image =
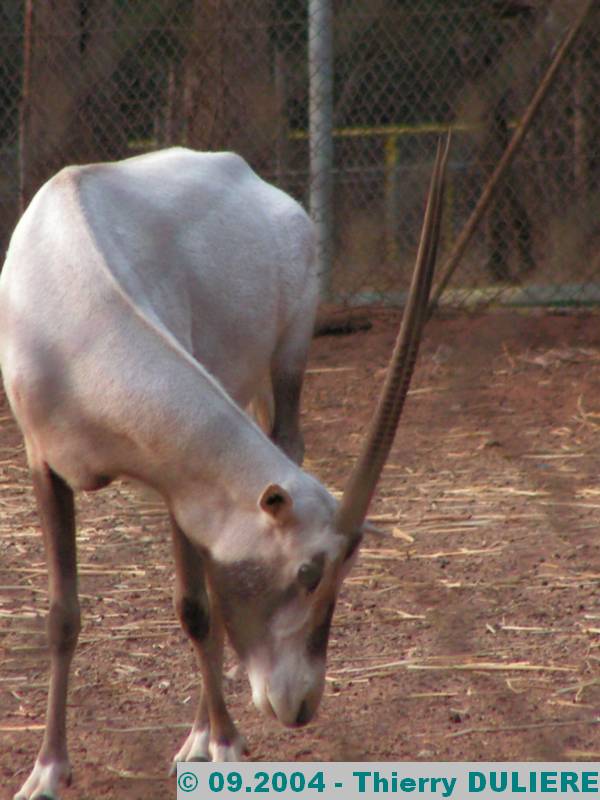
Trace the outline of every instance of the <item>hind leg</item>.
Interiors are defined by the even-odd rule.
[[[300,400],[303,381],[303,369],[294,373],[279,371],[273,376],[274,417],[271,438],[296,464],[302,464],[304,453],[304,442],[300,427]]]
[[[304,443],[299,424],[300,410],[300,399],[303,380],[303,366],[291,370],[288,363],[277,361],[273,366],[271,378],[266,380],[263,386],[250,403],[247,410],[262,430],[296,463],[302,464],[304,452]]]
[[[271,438],[295,463],[302,464],[304,453],[304,442],[300,427],[300,402],[305,370],[314,327],[314,306],[307,301],[303,306],[302,313],[298,313],[279,343],[271,363],[271,380],[273,396],[273,422]]]

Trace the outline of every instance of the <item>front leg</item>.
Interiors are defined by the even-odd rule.
[[[66,707],[69,670],[80,628],[80,613],[77,592],[77,577],[73,491],[44,463],[31,464],[32,478],[44,538],[49,578],[49,599],[50,607],[47,623],[47,630],[50,655],[50,678],[44,738],[32,772],[17,794],[14,800],[58,800],[58,789],[61,782],[69,784],[71,779],[71,769],[68,757],[66,735]]]
[[[175,606],[178,617],[195,650],[203,682],[197,714],[190,733],[183,745],[173,759],[172,772],[176,771],[177,761],[240,761],[244,749],[243,742],[226,708],[222,690],[222,675],[224,640],[224,630],[216,604],[212,603],[208,592],[202,555],[188,539],[172,517],[172,530],[176,573]]]

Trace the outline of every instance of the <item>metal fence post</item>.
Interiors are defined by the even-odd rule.
[[[328,300],[332,294],[332,261],[333,253],[332,230],[333,138],[333,115],[332,96],[333,78],[332,17],[331,0],[309,0],[308,9],[309,16],[308,25],[309,95],[310,209],[317,231],[317,255],[322,297]]]

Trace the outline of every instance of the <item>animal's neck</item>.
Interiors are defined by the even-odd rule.
[[[253,515],[259,512],[258,501],[265,488],[272,483],[287,484],[300,469],[294,464],[248,421],[245,425],[239,424],[230,426],[224,436],[218,431],[204,430],[201,434],[196,454],[190,453],[185,472],[185,479],[180,480],[172,487],[168,498],[173,512],[179,523],[188,536],[198,543],[210,548],[230,522],[232,515]]]
[[[283,482],[300,471],[262,432],[231,399],[216,380],[159,324],[122,293],[119,300],[128,305],[130,314],[118,313],[119,335],[110,345],[111,361],[91,347],[85,352],[90,364],[89,372],[101,376],[96,380],[102,391],[82,380],[80,393],[94,415],[98,415],[97,396],[104,398],[100,424],[104,430],[115,432],[107,453],[98,459],[98,472],[128,474],[150,484],[163,494],[184,530],[191,524],[201,529],[203,520],[224,515],[232,507],[255,509],[260,493],[270,483]],[[134,351],[128,343],[133,338],[137,345]]]
[[[296,479],[301,471],[229,398],[211,378],[200,373],[193,377],[186,369],[188,379],[197,378],[187,383],[180,373],[176,392],[168,392],[156,429],[148,425],[143,446],[150,452],[145,460],[148,472],[146,479],[163,493],[183,530],[198,542],[210,547],[210,537],[225,524],[232,509],[238,512],[256,512],[259,497],[269,483],[287,484]]]

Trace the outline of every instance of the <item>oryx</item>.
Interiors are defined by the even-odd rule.
[[[24,437],[46,548],[49,573],[48,636],[51,666],[45,737],[33,769],[16,799],[56,798],[60,782],[71,779],[66,740],[66,705],[68,674],[80,627],[73,491],[99,489],[122,475],[138,479],[161,493],[171,517],[176,569],[175,609],[197,653],[203,691],[193,728],[174,760],[240,760],[243,743],[226,709],[220,684],[225,634],[247,670],[256,706],[288,726],[304,725],[315,715],[323,690],[328,636],[338,591],[357,551],[368,506],[391,444],[411,376],[425,316],[438,238],[445,157],[438,150],[413,281],[389,375],[370,435],[340,503],[314,478],[301,470],[302,445],[298,427],[298,404],[317,297],[313,226],[299,204],[260,179],[239,156],[229,153],[198,153],[178,148],[117,162],[65,168],[41,188],[15,228],[0,281],[0,358],[7,395]],[[269,381],[272,388],[274,414],[270,439],[243,410]]]

